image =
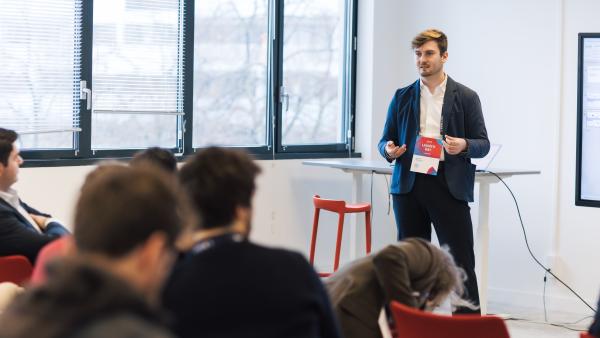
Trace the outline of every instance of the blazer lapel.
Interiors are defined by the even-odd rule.
[[[4,207],[10,209],[23,224],[25,226],[31,230],[37,232],[33,225],[17,210],[11,205],[7,202],[4,199],[0,198],[0,203],[2,203]],[[19,203],[21,203],[20,200]]]
[[[456,97],[456,93],[457,89],[456,82],[448,76],[447,80],[446,89],[444,96],[442,111],[442,122],[441,131],[442,137],[445,137],[447,130],[448,122],[451,119],[454,112],[453,108]]]

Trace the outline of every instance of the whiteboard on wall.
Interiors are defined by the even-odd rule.
[[[579,33],[578,90],[577,138],[576,161],[576,193],[575,204],[581,206],[600,207],[600,33]]]

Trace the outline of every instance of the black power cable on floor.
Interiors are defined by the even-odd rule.
[[[510,193],[514,201],[517,211],[525,242],[528,251],[530,255],[537,265],[539,265],[546,273],[550,275],[562,284],[578,298],[589,308],[595,313],[598,311],[589,304],[575,291],[568,285],[552,272],[551,269],[543,265],[533,253],[530,247],[521,214],[519,206],[516,198],[514,194],[510,188],[498,174],[489,170],[482,170],[481,172],[489,173],[493,175],[500,180]]]

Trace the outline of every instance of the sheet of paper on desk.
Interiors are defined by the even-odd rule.
[[[490,149],[488,153],[485,157],[481,158],[477,158],[471,159],[471,163],[476,165],[476,170],[479,171],[485,171],[489,169],[491,164],[496,156],[500,150],[502,146],[499,144],[491,144]]]

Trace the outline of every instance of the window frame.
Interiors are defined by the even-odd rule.
[[[361,155],[354,152],[355,141],[356,79],[358,0],[345,0],[344,39],[343,43],[344,53],[342,60],[345,65],[342,75],[343,79],[342,117],[343,133],[347,133],[346,127],[350,127],[350,138],[346,137],[346,142],[327,144],[318,144],[282,145],[282,104],[278,101],[283,80],[283,40],[284,14],[283,1],[269,0],[269,35],[267,89],[266,134],[267,144],[263,146],[249,147],[231,147],[245,150],[259,159],[291,159],[314,158],[357,157]],[[139,149],[109,149],[95,150],[91,148],[92,116],[91,110],[87,110],[85,104],[80,104],[80,131],[73,134],[73,149],[48,149],[22,150],[22,157],[26,159],[24,167],[88,165],[104,159],[130,159]],[[184,115],[181,119],[183,136],[178,146],[171,149],[180,160],[202,149],[193,147],[193,122],[194,48],[195,0],[179,0],[183,2],[185,15],[183,25],[186,30],[184,37],[184,56],[183,109]],[[87,81],[89,87],[92,91],[93,15],[94,0],[84,0],[82,4],[83,19],[82,26],[81,79]]]
[[[344,94],[342,105],[342,131],[346,136],[347,142],[332,143],[326,144],[282,144],[283,136],[283,103],[277,104],[275,129],[276,139],[276,149],[278,154],[296,154],[319,153],[346,154],[354,152],[354,144],[355,130],[354,126],[355,116],[356,59],[357,53],[356,43],[357,39],[357,0],[345,0],[344,18],[344,38],[350,38],[343,41],[344,55],[342,62],[346,63],[346,59],[349,58],[349,64],[343,70],[351,70],[349,75],[345,72],[340,76],[344,77],[342,86]],[[279,102],[280,92],[283,85],[283,57],[284,17],[285,12],[284,5],[285,1],[276,1],[277,21],[276,29],[277,49],[278,54],[276,67],[277,73],[275,92],[275,102]],[[348,137],[348,126],[350,129],[350,134]],[[350,97],[345,96],[349,91]],[[348,24],[347,19],[352,21]]]

